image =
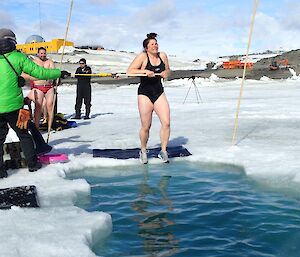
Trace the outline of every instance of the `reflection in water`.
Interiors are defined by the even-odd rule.
[[[170,213],[173,209],[172,203],[167,194],[167,190],[171,176],[161,176],[157,187],[150,187],[148,183],[149,178],[147,166],[144,170],[144,178],[139,187],[139,197],[131,205],[133,210],[140,214],[133,218],[138,222],[139,228],[138,234],[144,241],[144,251],[151,256],[155,255],[159,253],[159,256],[171,256],[178,251],[178,242],[172,232],[172,226],[176,224],[170,219]]]

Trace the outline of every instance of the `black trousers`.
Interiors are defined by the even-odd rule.
[[[16,126],[16,123],[18,118],[19,110],[17,110],[12,112],[6,113],[0,113],[0,169],[3,168],[3,146],[9,129],[7,124],[11,125],[10,126],[16,133],[19,138],[21,145],[21,147],[26,159],[28,167],[30,168],[35,166],[37,162],[37,157],[35,149],[33,140],[27,129],[21,129]]]
[[[89,116],[91,105],[91,87],[90,83],[78,83],[77,86],[76,102],[75,106],[75,110],[76,114],[80,114],[81,112],[81,108],[83,101],[84,101],[86,112]]]

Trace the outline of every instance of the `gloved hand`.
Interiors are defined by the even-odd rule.
[[[68,72],[63,70],[62,72],[61,70],[61,74],[60,78],[64,79],[70,77],[71,75],[72,74]]]
[[[16,125],[18,128],[23,129],[27,129],[28,126],[28,122],[30,118],[30,111],[25,109],[20,109],[19,112],[18,119]]]

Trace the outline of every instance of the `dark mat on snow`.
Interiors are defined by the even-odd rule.
[[[135,158],[139,158],[139,154],[140,148],[134,148],[130,149],[93,149],[93,157],[102,157],[106,158],[123,159]],[[191,154],[187,149],[182,146],[173,146],[167,148],[168,154],[169,154],[169,158],[178,157],[182,157],[191,155]],[[161,149],[162,148],[158,147],[156,148],[152,148],[148,149],[148,158],[157,157],[157,156]]]
[[[37,199],[36,187],[33,185],[29,185],[27,186],[22,186],[7,188],[0,189],[0,209],[9,209],[13,206],[26,207],[39,207],[39,205]]]

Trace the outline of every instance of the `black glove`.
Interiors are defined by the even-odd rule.
[[[27,97],[25,97],[24,100],[24,105],[26,105],[30,106],[31,104],[31,100]]]
[[[62,72],[61,70],[61,74],[60,78],[64,79],[70,77],[71,75],[72,74],[68,72],[63,70]]]

